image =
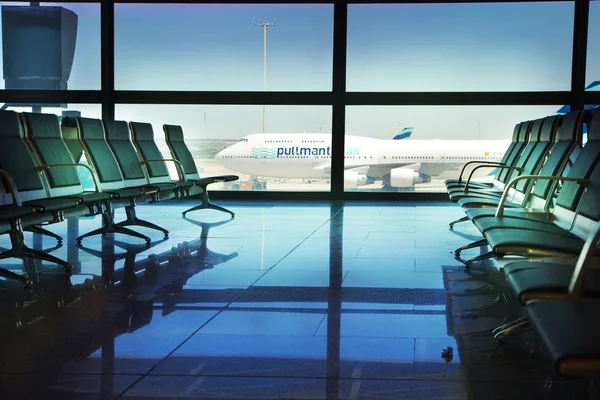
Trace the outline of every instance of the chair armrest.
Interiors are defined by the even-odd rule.
[[[95,191],[97,192],[101,192],[101,190],[99,186],[98,181],[96,177],[95,172],[90,165],[85,164],[81,163],[59,163],[61,164],[57,164],[41,165],[36,168],[41,172],[52,167],[76,167],[80,166],[85,168],[90,171],[95,187]]]
[[[467,192],[469,184],[476,170],[480,169],[481,168],[490,167],[490,165],[482,165],[475,167],[471,172],[465,185],[464,192]],[[516,171],[522,172],[524,168],[520,167],[510,166],[504,165],[498,164],[500,165],[495,165],[496,168],[505,169],[518,170]]]
[[[592,233],[587,239],[583,247],[574,269],[574,270],[568,289],[568,296],[570,299],[577,300],[581,297],[583,291],[584,275],[584,271],[590,264],[594,255],[594,252],[597,248],[600,237],[600,223],[598,223]]]
[[[169,162],[169,161],[174,163],[176,167],[180,180],[181,181],[185,180],[185,174],[183,166],[179,160],[173,159],[162,159],[158,160],[143,160],[140,162],[144,165],[154,162]]]
[[[16,205],[21,206],[22,204],[19,198],[18,194],[18,190],[14,181],[10,175],[6,170],[0,169],[0,178],[4,181],[5,185],[9,192],[12,198],[13,204]]]
[[[506,164],[504,164],[499,162],[489,161],[468,161],[462,168],[459,177],[458,182],[459,184],[462,183],[462,176],[465,170],[468,165],[476,163],[481,164],[496,165],[501,166]]]
[[[522,180],[535,180],[533,181],[541,180],[564,181],[570,181],[579,183],[583,185],[587,184],[591,181],[588,179],[578,178],[574,178],[558,176],[548,176],[526,175],[522,175],[511,180],[506,186],[503,193],[497,208],[495,216],[498,217],[502,217],[503,215],[504,205],[508,196],[509,190],[518,182]]]

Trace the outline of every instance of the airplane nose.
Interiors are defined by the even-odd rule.
[[[223,150],[219,152],[213,157],[218,160],[222,160],[224,158],[224,154],[222,154],[226,151],[224,150]]]

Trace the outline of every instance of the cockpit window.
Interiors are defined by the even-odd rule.
[[[241,138],[239,142],[246,142],[249,140],[246,138],[242,138],[242,140]]]

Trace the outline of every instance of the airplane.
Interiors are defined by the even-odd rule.
[[[415,184],[431,182],[431,177],[450,170],[457,170],[469,160],[500,161],[510,140],[407,140],[412,132],[412,128],[407,128],[390,140],[384,140],[350,135],[346,136],[344,187],[350,189],[373,183],[377,180],[383,180],[383,190],[399,189],[404,190],[413,190]],[[322,133],[288,134],[275,134],[249,134],[236,143],[218,153],[215,157],[221,165],[231,170],[255,176],[276,178],[329,179],[331,164],[331,135]]]
[[[344,189],[350,190],[382,180],[381,191],[414,191],[415,185],[419,184],[430,183],[432,178],[451,171],[456,175],[468,161],[500,161],[509,145],[511,140],[408,140],[413,132],[413,128],[405,128],[390,140],[348,135],[345,138]],[[312,179],[329,179],[331,170],[331,134],[321,133],[263,133],[247,135],[237,142],[216,154],[215,159],[224,167],[233,171],[263,178]],[[478,169],[474,177],[481,178],[494,172],[487,168]],[[600,90],[600,80],[591,84],[587,89]],[[562,107],[555,114],[568,113],[568,108]]]

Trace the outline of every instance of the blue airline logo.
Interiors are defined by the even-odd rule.
[[[269,148],[265,147],[259,148],[252,148],[251,153],[251,158],[264,159],[272,159],[290,156],[331,156],[331,146],[323,147],[306,147],[294,146],[292,147],[283,147]],[[346,156],[359,156],[362,148],[346,148]]]

